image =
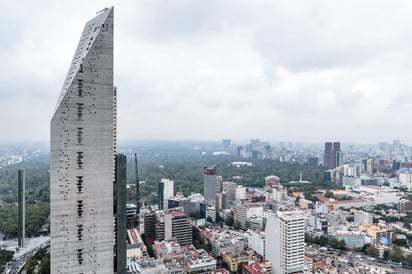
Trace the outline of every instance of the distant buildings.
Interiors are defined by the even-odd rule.
[[[326,142],[325,144],[324,157],[323,166],[326,168],[335,168],[340,165],[342,164],[342,157],[340,147],[340,143],[338,142]]]
[[[231,139],[222,139],[222,143],[223,149],[228,149],[230,147],[231,143]]]
[[[265,187],[268,188],[274,188],[275,186],[279,186],[280,184],[280,178],[274,175],[270,175],[265,178]]]
[[[396,153],[400,153],[401,151],[401,144],[400,140],[393,140],[393,152]]]

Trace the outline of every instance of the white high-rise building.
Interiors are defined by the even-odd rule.
[[[116,144],[116,97],[113,82],[113,7],[104,10],[86,24],[62,88],[54,114],[51,120],[51,168],[50,204],[51,242],[51,273],[114,273],[114,224],[113,190]]]
[[[239,184],[236,188],[235,193],[235,197],[237,202],[239,202],[241,200],[246,198],[246,188],[244,186],[240,185]]]
[[[285,212],[278,211],[277,215],[269,215],[267,221],[265,232],[266,240],[266,259],[272,263],[272,274],[296,273],[303,272],[305,264],[304,259],[305,255],[304,236],[304,217],[298,212],[283,211]]]
[[[168,209],[168,199],[173,197],[174,195],[174,182],[173,180],[165,179],[161,179],[161,180],[159,183],[159,209]]]

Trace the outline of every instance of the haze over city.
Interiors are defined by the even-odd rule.
[[[411,129],[404,125],[411,112],[411,95],[409,89],[412,77],[408,60],[411,56],[410,33],[412,3],[405,1],[378,2],[374,1],[299,1],[293,2],[267,1],[166,1],[123,1],[116,3],[115,36],[115,84],[118,88],[119,140],[220,140],[223,136],[241,142],[255,137],[269,141],[292,141],[323,142],[327,140],[339,140],[343,142],[366,142],[391,141],[395,139],[411,144]],[[1,83],[0,120],[2,127],[1,141],[48,141],[50,119],[79,38],[79,31],[92,14],[107,6],[112,6],[114,1],[21,1],[5,3],[2,7],[0,49],[2,79]]]

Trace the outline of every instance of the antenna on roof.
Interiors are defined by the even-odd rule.
[[[106,6],[105,8],[95,13],[98,14],[99,14],[107,10],[108,9]]]

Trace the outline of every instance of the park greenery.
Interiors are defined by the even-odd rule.
[[[26,177],[25,179],[26,203],[26,236],[31,237],[37,235],[44,224],[47,224],[49,216],[49,167],[49,158],[46,156],[42,156],[15,165],[11,165],[0,169],[0,231],[4,233],[6,238],[10,238],[17,237],[17,175],[19,169],[24,169]]]
[[[282,184],[288,189],[289,193],[293,191],[305,191],[305,197],[312,199],[311,194],[322,188],[332,189],[338,187],[329,182],[324,182],[324,170],[320,167],[311,167],[301,162],[282,162],[278,160],[252,160],[252,166],[238,167],[229,166],[231,162],[245,160],[238,158],[235,154],[214,156],[211,152],[216,148],[200,147],[194,149],[195,145],[185,144],[169,144],[146,145],[145,144],[134,147],[120,147],[119,151],[128,151],[127,182],[132,185],[128,192],[128,202],[135,202],[135,190],[133,186],[136,181],[134,158],[134,152],[138,154],[138,165],[140,185],[140,198],[141,204],[156,204],[158,200],[158,182],[164,177],[175,181],[175,193],[180,192],[186,195],[203,192],[203,178],[202,167],[207,166],[216,166],[218,175],[222,176],[223,181],[232,181],[250,188],[264,186],[264,180],[266,176],[273,175],[280,177]],[[16,237],[17,229],[17,169],[24,169],[26,176],[26,232],[29,237],[37,235],[43,225],[48,224],[50,192],[49,156],[39,156],[15,165],[6,166],[0,170],[0,231],[4,233],[7,238]],[[301,172],[304,180],[313,182],[311,184],[288,183],[292,181],[298,181]]]
[[[26,274],[49,274],[50,272],[50,253],[44,248],[40,248],[34,255],[29,258],[24,268]]]
[[[304,198],[315,201],[317,197],[312,195],[322,189],[326,190],[325,197],[333,197],[332,189],[339,189],[340,187],[324,179],[324,169],[320,167],[312,167],[300,161],[283,162],[278,160],[246,160],[251,162],[253,166],[236,167],[229,165],[233,161],[246,161],[239,158],[233,153],[229,155],[212,155],[213,149],[204,147],[193,149],[194,145],[182,145],[169,144],[152,146],[146,145],[135,147],[119,147],[119,151],[125,153],[128,157],[127,172],[127,183],[131,186],[128,190],[128,202],[134,202],[136,192],[133,186],[136,182],[134,152],[138,154],[138,169],[140,184],[140,204],[156,204],[158,200],[158,182],[164,177],[175,181],[175,193],[180,192],[185,195],[203,192],[203,175],[202,170],[204,166],[216,166],[218,175],[222,176],[222,181],[231,181],[249,188],[264,187],[265,176],[274,175],[279,177],[282,185],[286,188],[289,194],[294,191],[304,192]],[[49,203],[50,193],[49,156],[40,156],[17,164],[4,167],[0,169],[0,231],[4,233],[6,238],[17,237],[17,169],[24,169],[26,174],[26,228],[27,236],[31,237],[37,235],[49,221],[50,207]],[[409,247],[412,235],[405,233],[406,239],[394,239],[393,244],[383,255],[384,259],[412,265],[412,255],[404,256],[399,247]],[[412,212],[400,217],[388,214],[391,208],[385,205],[381,205],[374,208],[374,224],[381,219],[389,223],[397,221],[403,222],[406,228],[410,228],[412,221]],[[26,273],[48,273],[49,258],[44,250],[39,250],[28,262],[26,266]],[[306,235],[306,242],[324,246],[330,246],[337,249],[346,249],[346,242],[324,237],[313,237]],[[373,245],[365,245],[363,251],[370,256],[378,257],[378,251]],[[0,249],[0,263],[10,260],[10,254]],[[232,216],[224,220],[227,226],[238,227]],[[195,242],[196,245],[207,250],[211,247],[199,242]],[[301,172],[305,181],[310,181],[310,184],[298,182]],[[349,197],[344,197],[340,199],[349,199]]]
[[[0,249],[0,266],[2,266],[6,264],[8,262],[13,258],[14,252],[12,251],[8,251],[4,249]]]
[[[331,189],[339,187],[329,182],[324,182],[324,171],[322,167],[311,167],[303,163],[295,162],[282,162],[278,160],[255,160],[247,159],[246,161],[252,161],[253,166],[236,167],[228,165],[232,162],[237,161],[245,161],[233,154],[216,156],[208,152],[202,155],[202,150],[184,149],[186,150],[174,150],[166,147],[163,151],[159,150],[153,151],[147,150],[143,150],[138,153],[138,165],[140,185],[140,203],[149,204],[157,203],[158,195],[158,182],[164,177],[175,181],[175,193],[180,192],[187,196],[193,193],[202,193],[203,189],[203,177],[202,168],[205,166],[217,166],[217,175],[222,176],[222,181],[233,181],[238,184],[251,188],[264,186],[265,177],[271,175],[275,175],[279,177],[283,185],[288,189],[289,193],[293,191],[304,191],[307,197],[309,197],[321,188]],[[134,155],[128,155],[128,162],[127,171],[128,177],[127,181],[133,185],[136,181],[134,159]],[[309,181],[313,184],[297,183],[288,183],[291,181],[299,181],[301,171],[305,181]],[[135,191],[133,187],[129,191],[128,201],[131,202],[135,200]]]

